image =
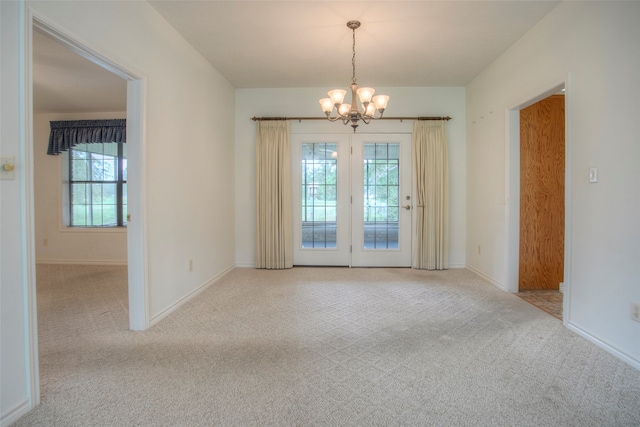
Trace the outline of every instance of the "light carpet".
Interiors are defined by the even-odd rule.
[[[37,270],[42,392],[42,405],[18,421],[17,426],[500,426],[640,426],[640,372],[563,327],[561,322],[512,294],[501,291],[466,269],[435,272],[407,269],[297,268],[281,271],[236,269],[155,326],[144,332],[128,331],[126,267],[39,265]]]

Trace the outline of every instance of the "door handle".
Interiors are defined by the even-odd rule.
[[[404,205],[406,206],[403,206],[401,207],[407,210],[410,210],[411,208],[411,206],[409,205]]]

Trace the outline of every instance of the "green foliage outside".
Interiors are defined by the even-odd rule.
[[[301,191],[302,201],[302,208],[301,217],[303,222],[335,222],[337,218],[337,160],[336,156],[337,150],[337,144],[317,143],[308,143],[302,145],[302,186]]]
[[[302,198],[301,217],[303,222],[312,222],[336,221],[337,211],[337,160],[335,156],[337,149],[336,144],[316,143],[302,144],[302,181],[301,194]],[[399,218],[399,144],[365,144],[364,163],[364,222],[397,222]]]

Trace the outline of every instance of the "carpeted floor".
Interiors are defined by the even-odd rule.
[[[559,321],[512,294],[501,291],[464,269],[435,272],[403,269],[297,268],[280,272],[238,268],[146,332],[127,331],[126,268],[40,265],[37,270],[42,391],[42,404],[15,425],[20,426],[532,426],[640,426],[640,372],[564,328]]]

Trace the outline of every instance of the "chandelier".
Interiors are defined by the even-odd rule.
[[[369,124],[372,119],[381,119],[390,97],[386,95],[380,95],[374,96],[375,89],[368,87],[359,88],[356,82],[355,59],[355,30],[360,27],[361,23],[356,20],[351,20],[345,25],[353,31],[352,66],[352,82],[350,86],[352,97],[351,104],[343,103],[346,94],[346,90],[335,89],[328,92],[329,98],[323,98],[319,100],[323,110],[329,121],[333,121],[342,120],[343,124],[350,123],[355,133],[359,120],[362,120],[365,124]],[[361,104],[361,108],[357,107],[356,94],[358,95]],[[337,116],[331,117],[334,107],[337,112]],[[376,112],[379,113],[376,118]]]

